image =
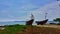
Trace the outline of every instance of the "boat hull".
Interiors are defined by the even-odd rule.
[[[47,23],[48,19],[41,21],[36,21],[37,25],[43,25]]]
[[[26,21],[26,25],[32,25],[34,21],[34,19],[30,19],[32,20]]]

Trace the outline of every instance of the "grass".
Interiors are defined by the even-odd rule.
[[[18,31],[21,30],[23,30],[25,26],[23,25],[6,25],[4,30],[0,30],[0,34],[14,34]],[[5,33],[3,33],[3,32],[4,32]]]
[[[5,29],[4,30],[0,30],[0,34],[60,34],[60,29],[47,27],[43,27],[31,26],[24,25],[20,25],[16,24],[18,25],[5,25]]]

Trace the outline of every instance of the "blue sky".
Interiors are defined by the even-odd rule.
[[[56,0],[0,0],[0,22],[1,20],[25,20],[28,19],[30,14],[33,13],[35,15],[35,18],[37,21],[38,19],[44,19],[44,14],[41,14],[41,17],[37,15],[40,15],[39,11],[40,12],[40,10],[43,10],[43,8],[46,8],[45,10],[47,10],[46,6],[48,6],[49,7],[48,5],[51,4],[53,5],[55,2],[57,3]],[[55,18],[55,16],[50,18],[49,16],[48,19],[52,19],[52,18]],[[43,11],[41,11],[42,13],[47,12],[45,11],[43,12]],[[57,14],[60,13],[60,12],[57,12]],[[59,15],[57,17],[60,17]],[[50,11],[50,9],[48,11]],[[50,13],[52,13],[51,11]],[[35,13],[37,13],[36,15]],[[48,14],[51,15],[51,14]],[[53,4],[52,3],[53,3]],[[51,6],[50,7],[51,7]],[[53,7],[54,8],[54,7]],[[49,13],[49,12],[48,12]],[[39,14],[38,13],[39,13]],[[52,15],[53,16],[53,15]],[[37,17],[36,16],[37,16]],[[40,18],[39,17],[40,17]]]

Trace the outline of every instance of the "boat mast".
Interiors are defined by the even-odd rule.
[[[31,15],[31,19],[34,19],[34,15],[32,13]]]
[[[48,14],[46,11],[45,16],[45,20],[47,18],[47,14]]]

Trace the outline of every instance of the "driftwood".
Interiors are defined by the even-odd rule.
[[[47,23],[48,19],[41,21],[36,21],[37,25],[43,25]]]

